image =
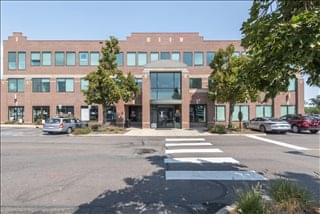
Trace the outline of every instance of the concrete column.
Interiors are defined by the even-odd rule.
[[[58,105],[63,103],[56,103],[56,79],[52,78],[50,80],[50,97],[51,101],[52,101],[54,102],[50,102],[50,117],[54,117],[54,116],[58,115],[56,110]]]
[[[304,113],[304,82],[303,78],[299,78],[297,79],[296,94],[296,100],[295,98],[296,104],[296,111],[299,115],[300,114],[304,115],[305,111]]]
[[[189,85],[189,75],[183,72],[182,73],[182,81],[181,85],[182,89],[182,107],[181,105],[182,111],[182,128],[187,129],[190,127],[189,113],[190,103]]]
[[[32,108],[31,99],[27,99],[29,98],[25,95],[27,94],[31,92],[32,92],[32,80],[26,78],[25,81],[24,99],[24,123],[32,123]]]
[[[123,127],[124,126],[125,118],[125,106],[123,101],[122,100],[120,101],[115,105],[116,107],[116,114],[117,116],[116,121],[116,125]]]
[[[8,99],[7,92],[8,94],[8,89],[7,80],[1,80],[1,92],[0,90],[1,96],[1,103],[0,101],[1,107],[0,119],[1,123],[8,121],[8,105],[7,101]]]
[[[148,71],[144,73],[142,83],[142,128],[150,128],[150,76]]]

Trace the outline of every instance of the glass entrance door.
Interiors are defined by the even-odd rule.
[[[157,122],[157,127],[160,128],[174,128],[174,107],[158,107],[157,112],[158,119]]]
[[[181,109],[180,105],[153,105],[151,108],[151,128],[181,128]]]

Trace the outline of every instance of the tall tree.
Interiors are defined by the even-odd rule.
[[[266,98],[274,98],[280,91],[286,91],[289,84],[289,79],[295,77],[297,73],[309,75],[307,83],[311,85],[320,85],[320,0],[254,0],[248,20],[244,22],[241,29],[244,36],[242,40],[242,46],[246,48],[248,53],[252,58],[251,65],[249,70],[251,81],[254,81],[259,90],[266,92]]]
[[[89,81],[88,89],[83,91],[86,98],[86,103],[91,104],[101,104],[103,109],[103,123],[105,123],[106,117],[106,107],[113,105],[120,100],[127,102],[134,98],[139,89],[135,82],[133,75],[132,76],[130,72],[126,77],[122,71],[118,69],[116,61],[116,57],[120,50],[119,44],[118,40],[114,37],[110,37],[110,39],[105,41],[105,43],[101,50],[102,56],[97,67],[96,71],[90,73],[84,78]]]
[[[311,98],[310,100],[311,104],[318,108],[320,108],[320,95],[318,95],[314,98]]]
[[[257,98],[257,90],[252,86],[248,80],[248,74],[246,71],[248,65],[249,60],[246,56],[242,56],[238,57],[233,55],[235,50],[233,45],[229,45],[225,50],[219,49],[210,65],[213,70],[209,78],[209,98],[213,101],[221,102],[225,102],[229,103],[229,117],[228,126],[232,126],[232,116],[234,109],[234,105],[238,102],[245,102],[249,100],[249,99],[254,100]]]

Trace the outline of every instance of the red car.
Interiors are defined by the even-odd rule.
[[[291,129],[294,133],[298,133],[304,130],[308,130],[312,133],[317,133],[320,129],[320,119],[310,116],[306,116],[289,114],[281,117],[280,119],[285,120],[291,125]]]

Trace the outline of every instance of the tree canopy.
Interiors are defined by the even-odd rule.
[[[253,4],[250,11],[250,17],[243,24],[241,29],[244,36],[241,42],[242,46],[246,48],[247,52],[252,58],[250,69],[248,71],[259,90],[267,92],[267,97],[274,97],[279,91],[286,91],[289,84],[289,79],[295,77],[297,73],[308,75],[307,84],[320,86],[320,0],[264,0],[262,1],[254,0]]]

